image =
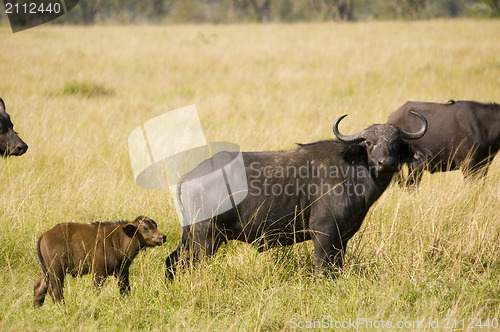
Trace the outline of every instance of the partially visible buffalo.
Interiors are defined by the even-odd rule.
[[[143,216],[139,216],[132,222],[97,222],[89,224],[71,223],[64,223],[58,224],[41,235],[38,241],[37,250],[43,273],[34,286],[34,305],[39,307],[43,304],[47,291],[56,304],[63,300],[63,289],[65,274],[69,273],[74,277],[87,274],[93,272],[95,287],[100,287],[108,275],[115,275],[118,279],[120,293],[125,294],[130,293],[129,274],[129,268],[133,260],[140,250],[149,247],[162,245],[165,241],[165,236],[157,228],[157,224],[152,220]]]
[[[451,101],[445,104],[424,102],[407,102],[389,116],[388,123],[399,127],[404,130],[414,130],[419,127],[419,122],[409,113],[417,112],[423,115],[429,122],[427,134],[415,142],[428,152],[428,159],[409,163],[408,177],[405,181],[403,173],[399,173],[399,183],[406,186],[419,185],[424,169],[432,173],[436,172],[454,170],[461,168],[464,176],[484,177],[487,173],[489,166],[500,147],[500,105],[493,103],[488,104],[471,101]]]
[[[0,154],[3,156],[8,156],[12,155],[19,156],[23,154],[27,151],[28,147],[26,143],[21,139],[13,129],[13,125],[8,114],[7,115],[4,101],[0,97]]]
[[[330,273],[342,267],[344,251],[348,241],[359,229],[368,210],[384,191],[402,162],[412,161],[424,156],[419,147],[404,141],[417,139],[423,136],[427,129],[426,119],[415,112],[415,117],[420,123],[420,127],[412,133],[406,132],[393,125],[381,124],[372,125],[358,134],[345,136],[339,132],[338,125],[345,115],[337,119],[333,126],[334,135],[341,141],[324,141],[301,145],[295,151],[273,152],[243,152],[244,171],[241,176],[246,180],[248,192],[243,200],[234,208],[197,222],[185,220],[198,213],[206,215],[207,211],[190,211],[190,201],[214,200],[212,187],[218,184],[210,180],[217,178],[208,176],[206,182],[199,182],[191,187],[191,193],[184,189],[186,183],[199,179],[205,170],[226,160],[235,159],[235,152],[220,152],[203,162],[182,178],[178,185],[178,197],[184,216],[181,242],[166,260],[166,278],[172,280],[179,260],[187,262],[199,252],[212,256],[223,242],[237,240],[253,244],[261,251],[271,247],[288,245],[313,239],[315,252],[315,272]],[[234,184],[226,180],[235,176],[226,168],[225,180],[229,191]]]

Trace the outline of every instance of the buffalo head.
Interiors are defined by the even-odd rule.
[[[348,115],[340,116],[333,125],[333,131],[336,137],[341,141],[351,143],[355,143],[358,145],[356,153],[365,155],[368,165],[378,172],[384,172],[393,173],[399,171],[399,165],[403,162],[408,162],[416,159],[420,159],[424,156],[425,152],[417,146],[406,142],[405,140],[413,140],[421,138],[426,132],[428,127],[427,120],[421,115],[415,112],[410,112],[421,119],[422,125],[420,130],[415,133],[409,133],[391,124],[376,124],[369,127],[359,133],[352,135],[342,135],[338,129],[338,125],[342,119]]]
[[[0,154],[3,156],[8,156],[12,155],[19,156],[23,154],[27,151],[28,147],[26,143],[21,139],[13,129],[13,125],[10,119],[10,117],[6,112],[5,105],[2,99],[0,97]]]

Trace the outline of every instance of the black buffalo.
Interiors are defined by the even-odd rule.
[[[3,156],[19,156],[23,154],[27,151],[28,147],[26,143],[21,139],[13,129],[13,125],[8,114],[7,115],[4,101],[0,97],[0,154]]]
[[[339,132],[338,125],[345,115],[334,121],[333,130],[339,141],[330,140],[301,145],[296,150],[280,152],[241,152],[244,163],[242,175],[248,189],[244,198],[236,207],[194,223],[185,223],[180,243],[166,260],[166,278],[173,279],[179,259],[187,263],[200,252],[208,256],[213,255],[222,243],[232,240],[238,240],[255,245],[261,252],[271,247],[288,245],[313,239],[315,252],[315,272],[330,273],[342,267],[344,251],[348,241],[359,229],[369,208],[382,194],[399,168],[400,163],[411,161],[423,155],[419,147],[404,141],[417,139],[423,136],[427,129],[426,119],[415,112],[416,118],[420,119],[421,127],[413,133],[406,132],[393,125],[385,124],[372,125],[358,134],[345,136]],[[208,201],[214,199],[211,186],[218,184],[209,181],[198,183],[190,194],[182,188],[189,181],[200,177],[207,169],[235,158],[236,153],[220,152],[199,165],[182,178],[178,186],[178,196],[185,219],[190,218],[187,207],[197,194]],[[223,176],[226,180],[233,175],[230,167]],[[228,188],[235,184],[227,180],[225,184]],[[232,193],[236,200],[239,193]]]
[[[428,158],[407,164],[409,168],[407,180],[401,172],[399,178],[400,185],[413,186],[418,186],[425,169],[432,173],[436,172],[454,170],[461,168],[464,176],[480,178],[485,176],[492,161],[500,147],[500,105],[492,103],[487,104],[471,101],[451,101],[445,104],[424,102],[407,102],[389,116],[388,123],[399,127],[404,130],[410,130],[418,128],[419,124],[409,113],[413,111],[422,114],[429,122],[427,134],[416,141],[421,147],[427,151]]]

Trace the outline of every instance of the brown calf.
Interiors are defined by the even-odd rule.
[[[37,250],[43,273],[34,286],[34,305],[39,307],[43,304],[47,291],[56,304],[63,299],[64,274],[68,273],[75,277],[93,272],[95,286],[99,288],[110,274],[117,277],[121,295],[130,293],[129,274],[129,268],[133,260],[141,249],[162,245],[167,237],[159,231],[155,222],[147,217],[139,216],[132,222],[123,221],[119,222],[97,222],[89,224],[71,223],[64,223],[58,224],[41,235],[38,241]]]

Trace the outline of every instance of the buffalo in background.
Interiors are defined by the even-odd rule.
[[[489,167],[500,147],[500,105],[493,103],[481,103],[473,101],[451,101],[445,104],[424,102],[407,102],[389,116],[388,123],[408,131],[417,129],[419,124],[410,113],[417,112],[425,117],[429,122],[427,134],[415,141],[428,152],[428,158],[418,160],[408,163],[408,176],[405,180],[403,173],[399,173],[399,181],[401,185],[416,186],[420,183],[423,171],[427,169],[430,173],[454,170],[461,168],[465,177],[473,177],[480,178],[486,175]]]
[[[421,138],[427,131],[427,120],[422,116],[414,112],[415,119],[421,124],[419,128],[410,133],[390,124],[375,124],[354,135],[342,135],[338,129],[338,124],[346,115],[337,119],[332,128],[339,141],[330,140],[301,145],[296,150],[277,152],[243,152],[244,172],[248,189],[246,197],[234,208],[197,222],[185,223],[179,245],[166,260],[166,278],[173,279],[179,260],[187,263],[200,252],[208,256],[214,255],[221,244],[231,240],[237,240],[252,244],[262,251],[272,247],[290,245],[308,240],[314,241],[315,259],[315,272],[333,272],[342,267],[344,251],[348,241],[359,229],[368,210],[389,185],[402,162],[415,162],[424,156],[424,152],[417,146],[406,141]],[[214,182],[197,183],[192,192],[185,191],[183,185],[193,179],[199,178],[203,171],[218,163],[235,158],[233,152],[219,152],[186,174],[178,184],[178,200],[181,204],[184,221],[189,217],[189,203],[195,195],[208,200]],[[225,182],[229,189],[231,183]]]
[[[27,144],[23,141],[13,129],[13,125],[10,119],[10,116],[6,113],[6,109],[4,101],[0,97],[0,154],[5,157],[13,155],[15,156],[19,156],[25,153],[28,148]]]

